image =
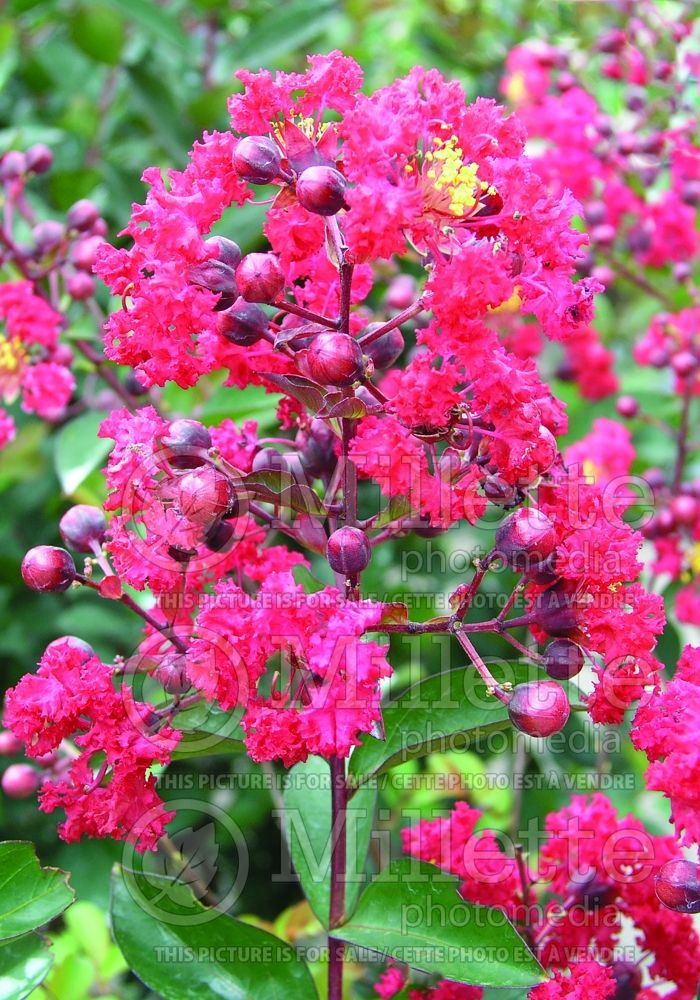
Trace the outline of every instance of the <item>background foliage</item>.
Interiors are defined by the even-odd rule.
[[[380,86],[420,62],[461,80],[469,96],[496,95],[505,55],[514,44],[534,36],[557,42],[575,34],[585,42],[616,17],[614,4],[539,0],[351,0],[162,0],[8,0],[0,7],[0,153],[41,141],[51,145],[56,159],[51,173],[34,180],[30,192],[41,215],[60,218],[76,199],[88,196],[98,204],[114,236],[127,221],[131,202],[142,198],[139,176],[146,165],[182,166],[186,151],[204,128],[226,128],[226,96],[238,87],[234,74],[239,67],[301,69],[307,52],[342,48],[364,66],[368,87]],[[104,490],[98,471],[106,445],[95,440],[95,429],[110,400],[92,386],[96,410],[56,430],[18,415],[21,433],[0,459],[0,488],[6,533],[0,555],[0,629],[4,686],[9,686],[34,665],[48,640],[74,632],[92,643],[104,661],[132,650],[138,629],[125,609],[81,593],[38,595],[25,588],[19,576],[20,557],[32,544],[58,544],[57,520],[71,502],[95,502]],[[79,999],[95,986],[103,993],[121,965],[105,934],[101,948],[85,948],[85,930],[106,907],[110,867],[121,851],[118,845],[92,841],[71,848],[56,841],[55,819],[37,812],[34,798],[19,803],[0,798],[0,837],[34,840],[42,862],[70,869],[83,909],[72,909],[66,926],[57,930],[61,958],[46,985],[58,1000]],[[239,905],[271,921],[301,898],[294,886],[271,885],[267,874],[279,860],[279,831],[269,812],[273,804],[267,791],[226,792],[212,794],[246,832],[251,850],[251,875]],[[422,568],[404,580],[400,545],[380,549],[365,580],[368,590],[402,600],[407,588],[423,594],[439,585],[447,594],[460,582],[459,561],[447,557],[483,541],[462,528],[436,540],[423,540]],[[599,310],[597,326],[619,355],[624,390],[633,391],[644,405],[659,392],[659,375],[624,364],[632,338],[643,329],[647,306],[624,298]],[[258,393],[221,392],[206,379],[195,391],[165,390],[166,404],[181,410],[197,407],[210,418],[254,418],[264,423],[267,404]],[[614,401],[583,403],[572,386],[553,380],[553,391],[569,403],[572,439],[582,435],[596,415],[612,415]],[[486,811],[485,822],[499,827],[510,810],[510,789],[474,793],[474,802]],[[523,818],[560,807],[566,792],[540,790],[526,795]],[[431,759],[425,766],[477,774],[490,764],[468,753],[452,759]],[[233,237],[248,251],[258,226],[253,206],[237,214]],[[661,822],[643,796],[628,802],[618,795],[618,806],[633,807],[655,833]],[[665,441],[651,433],[640,442],[644,465],[657,464]],[[670,625],[660,649],[663,660],[673,665],[680,645],[676,629]],[[397,645],[391,660],[405,678],[417,649]],[[225,770],[229,761],[215,758],[174,764],[175,769]],[[627,743],[625,761],[599,759],[598,766],[642,773]],[[597,765],[584,755],[574,758],[558,757],[555,765],[575,773]],[[439,650],[425,638],[420,653],[423,670],[439,662]],[[411,799],[418,809],[434,805],[438,792],[426,792]],[[139,995],[136,981],[119,981],[119,995]],[[383,792],[388,807],[400,805],[397,789]],[[659,416],[670,403],[670,393],[654,403]],[[75,335],[98,336],[97,330],[75,327]],[[485,654],[506,653],[495,641]],[[235,768],[256,767],[240,756]],[[553,349],[549,369],[556,370],[557,348]],[[543,767],[555,762],[539,757]]]

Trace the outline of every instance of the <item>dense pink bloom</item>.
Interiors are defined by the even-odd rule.
[[[149,772],[155,763],[167,764],[181,734],[154,718],[150,707],[135,701],[129,687],[114,688],[111,667],[64,642],[45,651],[36,674],[28,674],[7,694],[4,721],[25,744],[28,756],[37,757],[57,749],[63,740],[72,737],[80,752],[60,778],[43,783],[39,804],[47,813],[62,807],[67,820],[59,826],[59,832],[66,841],[78,840],[83,834],[132,840],[140,851],[154,847],[174,813],[166,811],[157,793],[155,777]],[[104,757],[99,766],[92,764],[98,754]]]
[[[14,420],[4,411],[0,410],[0,449],[3,448],[14,439],[16,432]]]
[[[528,994],[529,1000],[606,1000],[615,994],[616,984],[610,969],[593,960],[573,964],[568,974],[556,969],[551,980],[532,989]]]
[[[23,397],[23,409],[36,413],[41,417],[48,420],[55,420],[61,416],[75,388],[75,380],[72,374],[67,368],[53,362],[42,362],[25,369],[22,375],[21,382]]]

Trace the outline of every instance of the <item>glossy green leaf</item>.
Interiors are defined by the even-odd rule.
[[[176,899],[167,897],[170,880],[151,875],[147,878],[129,872],[129,888],[125,883],[121,868],[116,867],[112,881],[111,918],[114,937],[132,970],[148,987],[168,1000],[206,1000],[225,997],[229,1000],[310,1000],[317,996],[309,970],[290,945],[262,930],[214,911],[207,911],[191,897],[187,906],[183,905],[181,888]],[[167,899],[167,913],[162,904]]]
[[[284,797],[287,837],[294,867],[300,879],[304,893],[314,912],[323,923],[328,927],[330,896],[331,817],[331,795],[330,770],[327,761],[314,755],[303,763],[296,765],[288,774]],[[351,914],[365,880],[364,869],[372,829],[376,800],[376,790],[366,786],[350,799],[347,810],[346,912]]]
[[[69,496],[73,494],[90,474],[101,466],[112,447],[113,443],[110,439],[97,438],[97,431],[106,414],[100,412],[90,411],[69,422],[62,428],[57,437],[54,460],[57,475],[64,493]]]
[[[17,937],[44,925],[63,911],[73,902],[74,894],[68,883],[66,873],[56,868],[41,868],[35,852],[34,845],[28,842],[12,841],[0,844],[0,940]]]
[[[412,758],[424,756],[433,751],[466,747],[475,738],[510,725],[505,706],[497,699],[487,694],[486,686],[472,665],[426,679],[408,689],[400,699],[383,706],[384,741],[369,735],[363,737],[362,744],[351,756],[350,772],[353,779],[359,784],[397,764]],[[522,664],[509,664],[507,679],[515,683],[532,677],[532,667]],[[494,675],[500,680],[499,671],[494,667]]]
[[[21,937],[0,943],[0,1000],[22,1000],[41,984],[51,968],[53,959],[44,941],[38,934],[31,933]]]
[[[502,910],[465,902],[458,894],[458,880],[431,865],[405,858],[391,864],[366,889],[351,920],[335,932],[338,937],[355,945],[390,955],[398,961],[451,980],[477,985],[505,987],[534,986],[546,978],[544,971]]]
[[[241,709],[228,712],[204,703],[178,715],[176,723],[177,727],[182,733],[182,738],[172,755],[173,759],[225,754],[238,753],[245,750],[244,738],[245,734],[240,725]]]

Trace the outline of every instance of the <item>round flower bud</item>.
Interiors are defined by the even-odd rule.
[[[694,525],[700,512],[700,506],[696,498],[687,494],[680,494],[672,499],[670,503],[670,510],[676,524],[691,527]]]
[[[240,295],[248,302],[266,303],[274,301],[284,288],[284,276],[277,257],[271,253],[250,253],[244,257],[236,270],[235,275]]]
[[[28,171],[37,174],[43,174],[50,170],[53,163],[53,154],[51,149],[46,145],[42,143],[38,143],[29,147],[25,153],[26,167]]]
[[[398,328],[394,328],[362,348],[366,356],[373,362],[375,369],[387,369],[396,361],[403,351],[405,344],[403,336]],[[361,333],[364,335],[382,327],[383,323],[372,323]]]
[[[52,546],[40,546],[30,549],[25,555],[21,565],[21,573],[24,581],[30,589],[40,592],[64,591],[69,588],[75,577],[76,570],[72,557],[65,549]]]
[[[216,520],[207,531],[204,540],[204,544],[213,552],[229,551],[231,547],[230,543],[234,537],[234,527],[230,522],[223,520]]]
[[[578,626],[578,615],[573,595],[556,585],[536,596],[532,611],[536,623],[550,636],[568,638],[575,632]]]
[[[21,799],[30,797],[38,790],[41,780],[39,772],[29,764],[20,763],[9,765],[2,777],[2,789],[9,798]]]
[[[649,352],[649,364],[653,367],[660,369],[667,367],[671,359],[669,353],[664,348],[658,347]]]
[[[69,276],[66,282],[66,290],[71,298],[75,301],[83,301],[92,297],[95,290],[95,283],[93,278],[85,272],[81,271],[77,272]]]
[[[636,398],[632,396],[622,396],[617,400],[616,407],[617,411],[620,416],[626,419],[631,419],[637,416],[639,409],[639,404]]]
[[[81,232],[90,231],[101,215],[95,203],[87,199],[80,199],[69,208],[66,219],[69,228]]]
[[[87,642],[76,636],[70,635],[66,635],[51,641],[46,648],[45,653],[60,648],[67,648],[74,652],[80,653],[84,661],[95,656],[94,650]]]
[[[567,639],[563,638],[552,641],[546,648],[544,652],[544,668],[547,674],[554,679],[559,680],[568,679],[578,674],[584,665],[585,659],[584,653],[580,646]]]
[[[21,152],[16,150],[10,150],[4,155],[0,161],[0,180],[4,182],[15,180],[25,174],[27,170],[27,164],[25,155]]]
[[[205,245],[216,250],[218,255],[217,259],[222,263],[235,270],[242,260],[242,253],[240,248],[236,242],[230,239],[220,236],[214,236],[205,240]]]
[[[535,508],[522,508],[507,517],[498,527],[495,538],[495,549],[512,568],[522,570],[547,558],[553,550],[556,543],[556,533],[551,520],[542,512]]]
[[[129,369],[126,374],[124,380],[124,386],[131,395],[136,397],[146,395],[149,391],[147,387],[142,384],[133,370]]]
[[[70,254],[71,260],[75,267],[81,270],[91,272],[95,264],[98,250],[105,242],[102,237],[93,235],[80,240],[73,244]]]
[[[483,490],[484,494],[489,501],[498,506],[502,506],[506,508],[512,505],[516,505],[523,496],[518,494],[517,488],[497,475],[490,475],[483,481]]]
[[[225,339],[238,346],[250,346],[260,340],[265,334],[269,327],[269,321],[267,316],[261,308],[253,303],[246,302],[244,298],[239,298],[231,308],[220,314],[219,321],[219,331]]]
[[[342,174],[335,168],[328,166],[311,166],[304,170],[299,176],[296,183],[296,193],[299,203],[310,212],[324,216],[333,216],[342,208],[347,208],[345,200],[346,181]]]
[[[698,359],[691,351],[683,350],[675,354],[671,359],[671,366],[676,374],[682,378],[688,377],[696,371],[698,367]]]
[[[615,239],[616,235],[615,228],[609,224],[603,223],[593,227],[590,232],[591,241],[594,245],[603,246],[611,246]]]
[[[328,423],[320,418],[313,418],[307,431],[300,431],[295,442],[301,449],[300,459],[303,467],[309,475],[316,477],[331,473],[337,462],[335,451],[336,436]]]
[[[0,731],[0,756],[9,756],[21,753],[23,744],[10,730]]]
[[[306,363],[310,377],[320,384],[343,387],[349,386],[360,379],[363,373],[363,360],[362,349],[356,340],[347,334],[330,332],[325,332],[316,336],[306,352]]]
[[[642,975],[639,967],[636,963],[621,961],[616,961],[611,964],[610,968],[616,983],[616,988],[611,1000],[635,1000],[642,987]]]
[[[92,553],[94,545],[101,546],[105,539],[106,527],[106,522],[102,509],[88,505],[75,505],[64,514],[59,523],[59,529],[64,543],[71,548],[81,553]]]
[[[233,166],[241,178],[251,183],[258,184],[269,184],[279,176],[282,158],[280,149],[274,141],[266,136],[248,136],[240,140],[235,149],[232,158]]]
[[[369,564],[371,556],[371,548],[370,543],[366,535],[359,527],[344,526],[333,532],[328,539],[326,554],[330,567],[337,573],[347,576],[354,576],[363,571]]]
[[[211,437],[206,427],[198,421],[187,418],[172,421],[167,431],[160,439],[166,458],[172,467],[178,469],[192,469],[200,467],[205,463],[206,453],[212,446]]]
[[[214,311],[220,311],[229,308],[236,300],[238,292],[233,269],[219,259],[210,259],[199,264],[191,266],[188,271],[188,277],[190,284],[220,295],[219,299],[214,307]]]
[[[522,732],[534,737],[547,737],[561,730],[569,719],[570,707],[565,691],[553,681],[535,681],[516,686],[508,704],[508,714],[513,725]]]
[[[270,446],[259,450],[255,455],[252,464],[252,472],[258,473],[271,471],[278,472],[290,472],[289,466],[283,455],[278,451]]]
[[[390,309],[403,310],[409,307],[413,302],[417,293],[417,286],[415,278],[411,275],[407,274],[398,274],[390,283],[387,289],[385,297],[385,303]]]
[[[609,54],[617,54],[623,49],[626,43],[626,36],[624,31],[618,28],[613,28],[605,31],[599,36],[595,47],[599,52]]]
[[[209,525],[215,520],[228,512],[234,497],[234,491],[230,480],[218,470],[210,467],[187,473],[179,480],[177,494],[177,508],[187,520],[196,524]]]
[[[187,675],[185,655],[180,653],[171,653],[164,656],[155,670],[154,675],[167,694],[180,695],[184,693],[191,687],[191,683]]]
[[[684,203],[694,207],[700,204],[700,180],[691,179],[685,182],[682,187],[680,195],[681,199]]]
[[[662,866],[655,880],[656,895],[663,905],[672,910],[683,913],[700,913],[700,865],[681,859],[677,859],[668,862]]]

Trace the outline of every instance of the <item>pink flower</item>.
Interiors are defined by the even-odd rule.
[[[532,989],[528,994],[529,1000],[606,1000],[614,995],[617,987],[611,969],[594,961],[585,961],[573,965],[567,973],[555,969],[552,979]]]
[[[75,379],[68,369],[54,362],[41,362],[24,369],[21,379],[23,401],[22,406],[27,412],[35,412],[41,417],[47,420],[56,420],[61,416],[75,388]]]

